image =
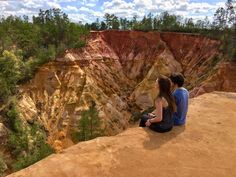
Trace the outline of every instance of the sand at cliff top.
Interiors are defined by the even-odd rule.
[[[236,171],[235,167],[236,163],[236,93],[217,93],[206,94],[191,100],[187,125],[184,127],[175,127],[173,131],[165,134],[160,134],[152,132],[145,128],[132,128],[114,137],[105,137],[86,142],[81,143],[66,150],[61,154],[53,155],[17,173],[10,175],[12,177],[74,177],[78,176],[85,177],[106,177],[174,177],[232,177],[236,177]]]

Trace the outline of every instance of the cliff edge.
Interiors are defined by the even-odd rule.
[[[214,93],[207,94],[191,99],[187,123],[185,127],[175,127],[171,132],[164,134],[155,133],[146,128],[138,128],[140,127],[131,128],[118,135],[110,137],[102,137],[89,141],[81,143],[64,150],[59,154],[55,154],[31,166],[16,173],[9,175],[9,177],[90,177],[98,176],[105,177],[144,177],[185,177],[189,176],[194,177],[219,177],[223,176],[232,177],[236,176],[236,171],[235,167],[236,161],[236,109],[236,93],[212,92]]]

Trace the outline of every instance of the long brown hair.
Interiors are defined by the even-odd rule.
[[[172,114],[175,112],[176,112],[176,105],[175,100],[171,92],[171,82],[169,78],[164,76],[160,76],[158,79],[159,89],[159,93],[158,97],[163,98],[161,97],[165,98],[168,104],[170,110]]]

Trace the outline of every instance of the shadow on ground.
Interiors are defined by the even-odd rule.
[[[143,145],[145,149],[153,150],[159,148],[166,143],[175,138],[185,131],[186,126],[184,125],[182,126],[175,126],[170,132],[162,133],[158,133],[153,131],[146,127],[144,129],[149,136],[149,138],[145,141],[144,141]]]

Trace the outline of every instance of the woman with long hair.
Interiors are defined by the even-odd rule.
[[[156,108],[152,113],[146,114],[142,117],[140,123],[139,127],[149,127],[151,130],[162,133],[170,131],[172,128],[174,123],[173,118],[173,113],[176,112],[176,106],[174,98],[172,95],[171,90],[171,83],[170,79],[164,76],[162,76],[157,79],[156,83],[156,87],[159,93],[156,99],[155,100],[155,108]]]

